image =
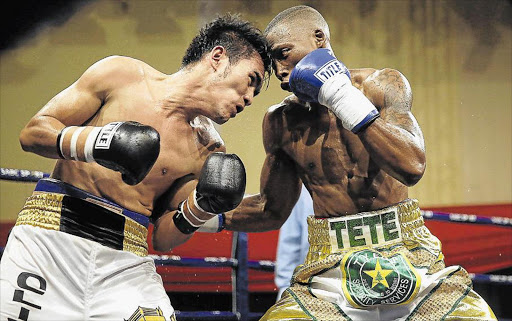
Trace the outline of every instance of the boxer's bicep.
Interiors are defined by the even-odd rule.
[[[406,78],[398,71],[391,69],[383,69],[376,72],[368,77],[363,83],[363,90],[365,94],[380,111],[380,118],[376,119],[373,124],[366,128],[359,136],[372,158],[382,169],[405,185],[412,186],[422,177],[425,167],[425,151],[423,135],[421,130],[411,111],[412,105],[412,94],[410,86]]]
[[[397,70],[387,68],[375,72],[363,82],[363,86],[365,93],[380,111],[381,116],[380,123],[387,125],[389,130],[401,132],[406,135],[401,135],[402,139],[410,140],[410,142],[420,148],[424,148],[423,134],[412,112],[413,95],[410,85],[406,77]]]
[[[20,135],[20,142],[24,150],[31,151],[44,156],[57,158],[56,147],[56,140],[59,133],[64,127],[72,125],[82,125],[96,113],[101,108],[105,96],[111,83],[109,79],[114,76],[116,67],[109,63],[101,61],[88,68],[80,78],[68,87],[56,95],[33,116],[22,131]]]
[[[378,70],[371,74],[362,84],[363,92],[378,109],[380,113],[380,118],[390,125],[395,126],[407,131],[413,135],[422,136],[418,125],[411,111],[413,99],[412,91],[409,83],[405,76],[398,71],[393,69],[385,68],[387,69]]]
[[[266,201],[264,211],[268,215],[270,219],[275,220],[280,226],[286,221],[299,197],[301,189],[301,182],[294,162],[285,152],[281,150],[275,153],[267,155],[262,171],[260,179],[260,193]]]
[[[278,224],[282,225],[288,216],[300,196],[301,184],[295,161],[282,149],[284,126],[282,114],[284,105],[277,105],[271,108],[264,118],[263,127],[263,141],[266,153],[266,158],[261,172],[260,181],[260,193],[265,199],[265,213],[275,219]]]

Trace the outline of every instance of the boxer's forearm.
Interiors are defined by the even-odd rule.
[[[423,175],[426,163],[423,139],[420,131],[409,131],[399,126],[386,122],[384,118],[380,118],[358,135],[374,161],[389,174],[407,186],[411,186],[417,183]],[[408,117],[398,121],[411,122],[416,122]],[[419,128],[417,126],[412,127]]]
[[[189,239],[190,239],[193,234],[184,234],[178,230],[173,221],[173,215],[177,212],[173,211],[174,212],[169,212],[160,217],[154,226],[152,237],[153,248],[157,251],[165,252],[170,250],[175,247],[184,243]]]
[[[228,230],[250,232],[260,232],[279,229],[286,220],[290,211],[288,211],[288,215],[283,215],[283,213],[287,212],[286,209],[282,209],[282,211],[278,211],[269,204],[266,199],[259,194],[258,194],[245,197],[237,208],[231,211],[225,213],[225,217],[224,228]]]
[[[65,126],[63,123],[51,116],[36,116],[30,121],[22,131],[19,138],[22,147],[24,151],[32,152],[44,157],[57,159],[60,158],[57,148],[57,138],[60,132]]]

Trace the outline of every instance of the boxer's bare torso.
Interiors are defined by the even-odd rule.
[[[271,108],[266,118],[267,124],[266,139],[269,149],[281,149],[293,160],[302,181],[310,192],[314,202],[315,213],[316,217],[334,217],[364,211],[379,209],[403,200],[408,197],[407,186],[381,168],[379,159],[372,157],[360,137],[343,128],[339,119],[325,107],[317,104],[303,104],[293,95],[286,98],[282,103]],[[386,109],[390,102],[385,100],[383,89],[387,84],[383,83],[394,81],[396,71],[368,69],[351,70],[353,85],[362,91],[379,110],[383,119],[393,118],[395,111]],[[421,137],[421,132],[411,115],[398,124],[408,131]],[[410,108],[410,103],[402,108],[406,116]],[[407,92],[408,88],[397,88]]]
[[[186,100],[186,94],[196,88],[186,87],[175,79],[184,76],[182,71],[172,75],[164,74],[141,61],[127,57],[109,57],[93,65],[81,78],[50,101],[33,119],[21,137],[27,140],[32,136],[37,136],[36,130],[53,127],[45,130],[54,135],[58,133],[53,128],[63,127],[61,121],[64,125],[93,126],[102,126],[113,121],[136,121],[154,128],[160,133],[160,152],[157,161],[142,182],[134,186],[128,185],[122,181],[120,173],[106,168],[96,163],[65,160],[58,160],[51,176],[99,196],[115,202],[128,209],[150,216],[156,206],[164,210],[175,208],[194,189],[198,175],[207,156],[212,152],[225,151],[225,145],[209,117],[221,124],[243,109],[248,103],[244,101],[244,91],[254,91],[253,84],[248,84],[248,75],[256,71],[263,74],[261,59],[257,57],[253,60],[240,62],[233,74],[216,82],[223,97],[214,97],[219,106],[212,106],[198,100],[197,105],[208,105],[201,110],[195,110],[195,102],[190,99],[182,107],[180,99]],[[48,138],[46,149],[35,147],[35,152],[55,158],[55,137],[45,133]],[[234,88],[234,81],[240,82],[244,88]],[[191,74],[184,77],[196,77]],[[213,90],[206,88],[206,93]],[[242,74],[236,74],[240,69]]]
[[[203,117],[198,117],[190,123],[173,116],[167,117],[163,111],[162,118],[144,122],[158,130],[161,138],[161,148],[159,157],[151,170],[142,182],[134,186],[127,185],[121,179],[120,174],[95,163],[89,163],[62,161],[58,161],[51,177],[56,178],[104,198],[111,200],[124,207],[145,215],[150,216],[155,205],[154,202],[167,191],[173,194],[172,201],[168,204],[170,208],[176,208],[179,202],[185,198],[193,190],[194,186],[188,183],[196,179],[207,155],[214,151],[225,151],[225,146],[210,120]],[[144,121],[138,112],[135,118],[131,118],[127,112],[127,119],[136,119],[140,122]],[[102,126],[109,122],[99,122],[88,124]],[[166,132],[161,131],[169,128],[173,128]]]
[[[392,69],[379,70],[367,68],[350,70],[353,85],[364,93],[381,114],[373,123],[357,135],[343,128],[339,119],[323,105],[302,103],[292,94],[282,102],[269,108],[263,122],[263,138],[266,155],[261,174],[259,194],[246,197],[238,208],[226,215],[226,227],[233,230],[261,231],[279,228],[288,217],[300,194],[300,182],[304,183],[313,198],[315,217],[335,217],[384,208],[408,198],[408,186],[412,186],[422,177],[425,166],[425,153],[422,131],[411,112],[412,94],[408,82],[400,72]],[[284,77],[278,68],[276,73],[282,82],[280,86],[287,88],[288,76]]]

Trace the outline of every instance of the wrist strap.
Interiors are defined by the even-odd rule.
[[[190,195],[189,198],[185,201],[183,203],[187,202],[186,203],[187,208],[186,208],[188,213],[195,219],[200,222],[203,223],[207,222],[210,219],[202,219],[197,216],[193,211],[189,203],[190,203]],[[195,189],[192,197],[194,200],[194,204],[199,210],[204,212],[197,204],[195,201],[195,194],[196,196]],[[186,205],[183,205],[183,209],[184,207]],[[206,211],[205,213],[207,213]]]
[[[341,121],[344,128],[357,133],[370,124],[380,115],[376,108],[364,94],[360,90],[353,86],[347,75],[343,74],[337,74],[325,82],[322,86],[319,93],[318,98],[319,103],[330,109]]]
[[[176,213],[173,217],[173,220],[175,225],[180,232],[184,234],[191,234],[195,232],[201,225],[197,225],[197,226],[191,223],[190,221],[186,216],[183,211],[183,208],[184,202],[181,202]]]
[[[79,135],[80,135],[85,128],[86,127],[78,127],[73,133],[72,138],[71,136],[70,154],[71,158],[77,161],[80,159],[78,159],[77,148],[77,143]]]
[[[364,130],[378,118],[380,117],[380,113],[375,109],[370,112],[362,121],[353,128],[352,127],[352,132],[356,134],[357,134]]]
[[[205,210],[199,205],[198,200],[203,198],[203,196],[197,192],[197,189],[194,189],[193,196],[193,202],[195,207],[202,212],[211,216],[215,216],[218,214],[216,213],[212,213]]]
[[[224,223],[225,221],[225,215],[226,214],[222,213],[215,216],[217,217],[212,218],[209,220],[197,230],[197,232],[210,233],[217,233],[222,231],[225,227]]]
[[[221,213],[219,216],[218,214],[219,218],[219,224],[217,232],[220,232],[225,229],[225,213]]]
[[[82,160],[88,162],[95,162],[93,155],[96,139],[101,131],[102,127],[94,127],[89,131],[85,140],[85,145],[77,146],[79,138],[83,140],[84,130],[89,127],[75,126],[69,126],[62,129],[57,138],[57,150],[59,155],[62,159],[70,159],[78,161]],[[68,158],[65,157],[63,151],[63,147],[65,139],[69,140],[69,153]],[[79,148],[83,148],[84,159],[78,158],[79,152]],[[69,130],[74,130],[70,138],[69,136]],[[66,134],[68,137],[66,138]],[[82,134],[82,138],[80,137]]]
[[[69,126],[64,128],[63,128],[59,134],[57,140],[57,147],[59,156],[63,157],[62,158],[62,159],[66,159],[62,152],[64,138],[67,132],[68,131],[72,128],[77,127],[75,126]]]
[[[56,143],[56,147],[58,154],[61,159],[65,159],[65,158],[62,153],[61,148],[61,141],[62,133],[65,128],[64,129],[60,131],[57,137]]]
[[[85,143],[84,149],[84,153],[86,162],[94,162],[95,160],[93,156],[94,146],[95,143],[100,131],[101,131],[101,127],[94,127],[92,131],[89,133]]]

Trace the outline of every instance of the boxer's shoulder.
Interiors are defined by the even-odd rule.
[[[211,151],[225,151],[226,149],[224,141],[215,127],[212,120],[204,116],[199,116],[195,118],[190,124],[197,133],[199,143],[206,147]]]
[[[112,86],[141,81],[148,77],[153,77],[156,73],[161,74],[161,73],[141,60],[125,56],[119,56],[109,56],[102,59],[93,64],[86,72],[82,78],[87,77],[96,81],[101,81],[111,86]]]
[[[355,87],[359,87],[368,82],[386,83],[393,82],[403,82],[403,79],[405,79],[404,75],[397,70],[392,68],[374,69],[376,68],[359,68],[355,69],[349,69],[352,81]]]
[[[268,108],[267,112],[267,116],[271,117],[272,118],[280,118],[284,116],[288,113],[295,108],[307,108],[304,102],[300,101],[295,95],[289,95],[279,103],[272,106]]]
[[[360,87],[363,82],[371,75],[375,73],[377,70],[373,68],[357,68],[355,69],[349,69],[350,74],[353,85],[357,87]]]
[[[409,109],[412,102],[412,93],[409,82],[401,72],[395,69],[391,68],[376,69],[372,68],[361,68],[359,69],[351,69],[350,71],[353,85],[364,93],[379,110],[394,105],[399,101],[406,107],[406,110]]]
[[[286,100],[284,100],[279,103],[271,106],[268,108],[264,118],[264,124],[273,123],[280,121],[284,113],[284,111],[287,105],[285,101]]]
[[[264,122],[264,127],[272,127],[272,130],[276,130],[285,126],[286,118],[290,112],[296,107],[305,108],[304,104],[294,95],[290,95],[283,100],[279,103],[269,107],[265,115]]]
[[[264,145],[267,151],[272,150],[279,147],[282,139],[285,123],[285,111],[288,105],[286,99],[281,102],[270,107],[268,109],[264,117],[263,124],[263,137]]]
[[[391,83],[402,82],[405,80],[405,76],[399,71],[395,69],[391,68],[382,68],[384,69],[375,70],[371,73],[369,73],[367,77],[362,81],[372,81],[386,84],[387,83]]]

